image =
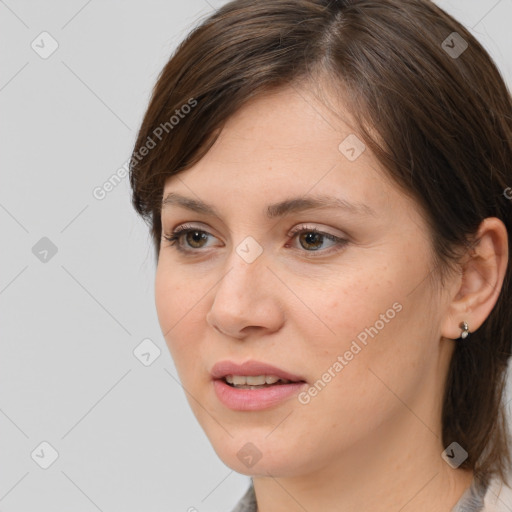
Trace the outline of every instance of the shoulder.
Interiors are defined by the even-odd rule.
[[[484,512],[510,512],[512,509],[512,488],[497,477],[490,481],[484,500]],[[509,473],[509,482],[512,486],[512,473]]]
[[[512,509],[512,488],[499,479],[495,478],[490,481],[484,496],[484,506],[481,512],[510,512]],[[251,485],[232,511],[233,512],[257,512],[257,507],[253,485],[251,481]],[[509,480],[512,482],[512,473]]]
[[[237,504],[231,512],[257,512],[256,498],[255,497],[254,488],[251,480],[251,485],[245,494]]]

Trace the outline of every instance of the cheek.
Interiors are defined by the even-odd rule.
[[[311,304],[311,309],[316,318],[308,329],[305,321],[302,326],[310,332],[314,328],[323,334],[322,345],[341,350],[348,349],[351,341],[359,335],[361,342],[365,341],[365,329],[378,322],[379,331],[387,329],[388,323],[384,325],[379,315],[383,314],[387,317],[395,316],[396,311],[392,309],[393,303],[401,296],[398,288],[393,284],[396,280],[395,276],[390,274],[390,269],[374,267],[370,273],[365,269],[355,272],[334,272],[328,282],[314,292],[306,296],[307,304]],[[387,310],[391,311],[386,315]]]
[[[429,357],[425,324],[430,321],[425,312],[425,303],[428,299],[426,290],[418,289],[414,294],[410,294],[410,275],[422,275],[419,268],[388,266],[375,266],[372,272],[348,274],[339,273],[337,279],[330,279],[327,287],[306,297],[313,313],[306,314],[298,309],[293,313],[305,344],[303,350],[314,369],[315,379],[330,380],[328,387],[337,394],[350,390],[354,397],[365,395],[373,407],[380,392],[389,393],[375,375],[381,376],[388,383],[394,383],[407,394],[407,380],[417,378],[422,360],[427,361]],[[347,396],[347,406],[357,408],[359,403],[352,403]],[[328,370],[336,374],[336,378],[329,379]],[[323,393],[325,399],[331,393]]]
[[[167,338],[166,334],[170,331],[177,320],[176,309],[176,299],[178,291],[180,287],[179,283],[167,272],[162,269],[162,264],[160,260],[157,269],[155,279],[155,305],[162,333]],[[182,293],[181,289],[178,293]]]
[[[187,354],[198,350],[194,340],[200,341],[201,335],[198,330],[200,324],[198,316],[201,305],[200,300],[201,290],[195,291],[185,279],[179,277],[178,273],[166,271],[158,266],[155,281],[155,304],[160,327],[172,357],[178,369],[182,366],[182,362],[187,360]]]

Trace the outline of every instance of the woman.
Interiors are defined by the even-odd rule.
[[[500,74],[484,49],[462,26],[428,0],[237,0],[230,2],[193,30],[162,70],[141,127],[131,161],[132,204],[151,226],[157,261],[155,292],[159,322],[193,411],[222,461],[236,471],[251,476],[251,486],[235,511],[443,511],[512,510],[510,440],[505,419],[504,384],[512,343],[510,237],[512,226],[512,102]]]

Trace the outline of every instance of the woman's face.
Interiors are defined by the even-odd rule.
[[[441,343],[441,325],[449,299],[433,292],[431,252],[426,224],[417,206],[386,178],[373,154],[362,148],[350,129],[304,89],[288,88],[254,99],[228,120],[216,144],[196,166],[166,180],[162,213],[163,236],[170,236],[180,225],[192,230],[172,243],[162,240],[156,276],[156,306],[161,327],[193,411],[222,460],[238,472],[254,475],[292,476],[342,461],[361,461],[396,444],[417,433],[416,442],[432,441],[439,430],[440,400],[444,384],[442,377],[450,355],[446,339]],[[263,384],[258,375],[287,377],[295,383]],[[258,363],[237,369],[219,363]],[[327,202],[321,207],[306,203],[321,198]],[[229,379],[240,387],[227,384],[224,375],[240,375]]]

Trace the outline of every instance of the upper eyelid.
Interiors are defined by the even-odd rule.
[[[330,229],[311,225],[306,222],[302,222],[287,231],[287,236],[291,236],[288,234],[295,234],[301,230],[306,231],[316,231],[328,235],[340,238],[343,238],[347,236],[345,233],[341,234],[337,234],[327,231]],[[171,230],[170,234],[180,233],[187,230],[197,230],[208,234],[214,236],[218,238],[214,233],[211,233],[211,227],[205,227],[194,225],[191,223],[185,222],[178,225]]]
[[[324,228],[320,227],[310,226],[306,223],[301,223],[288,231],[288,233],[293,234],[295,234],[301,231],[315,231],[320,233],[323,234],[335,237],[340,238],[344,237],[346,235],[337,235],[328,231],[328,228]]]

